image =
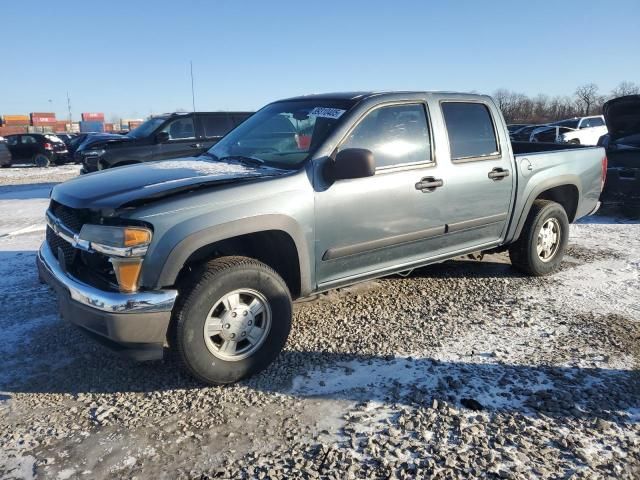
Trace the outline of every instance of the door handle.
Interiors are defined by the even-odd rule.
[[[421,179],[421,181],[416,183],[415,186],[416,189],[421,191],[424,193],[428,192],[433,191],[437,188],[442,187],[444,183],[442,179],[436,179],[435,177],[429,176],[430,177],[425,177]]]
[[[488,178],[493,180],[496,181],[509,176],[510,175],[509,170],[498,167],[497,167],[493,169],[488,173]]]
[[[196,143],[188,145],[192,148],[202,148],[203,146],[203,144],[199,143]]]

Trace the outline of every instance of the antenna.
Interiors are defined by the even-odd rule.
[[[193,111],[195,114],[196,109],[195,102],[194,81],[193,70],[193,63],[194,62],[190,61],[190,66],[191,82],[192,102]]]

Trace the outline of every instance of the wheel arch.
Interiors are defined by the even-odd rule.
[[[235,255],[246,256],[260,261],[268,265],[281,275],[289,287],[292,297],[304,296],[311,291],[311,266],[307,250],[307,244],[301,229],[293,219],[279,215],[267,215],[259,217],[253,217],[207,228],[193,233],[182,240],[173,248],[167,257],[156,282],[158,287],[178,284],[195,268],[206,260],[220,256]]]
[[[574,221],[582,194],[579,181],[573,176],[562,176],[542,183],[528,196],[524,207],[516,225],[513,240],[518,239],[521,233],[534,201],[539,199],[550,200],[560,204],[564,208],[570,223]]]

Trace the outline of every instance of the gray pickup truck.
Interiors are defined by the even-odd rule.
[[[38,253],[39,276],[57,291],[62,316],[103,342],[138,359],[159,359],[166,350],[173,351],[185,369],[204,383],[219,384],[237,381],[270,365],[284,346],[291,327],[292,299],[442,261],[473,252],[508,250],[514,267],[532,275],[547,275],[559,267],[567,244],[570,222],[596,211],[603,183],[606,160],[603,148],[548,144],[512,143],[500,112],[490,97],[470,94],[411,92],[379,93],[363,92],[304,96],[271,103],[242,123],[202,156],[130,166],[84,176],[54,187],[48,211],[46,239]]]

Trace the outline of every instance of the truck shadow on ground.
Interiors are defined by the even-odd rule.
[[[0,201],[5,200],[23,200],[44,199],[48,199],[51,189],[61,182],[48,182],[46,183],[36,183],[28,184],[8,185],[0,186]]]
[[[52,358],[37,358],[44,354],[34,344],[33,359],[36,365],[50,365],[40,371],[31,372],[28,379],[9,385],[0,385],[0,389],[9,394],[24,393],[103,394],[108,398],[114,394],[124,392],[156,393],[148,398],[150,402],[159,402],[174,391],[191,392],[195,395],[212,393],[214,401],[216,389],[235,389],[238,396],[246,395],[247,389],[302,398],[320,398],[349,402],[376,401],[381,404],[430,405],[436,400],[476,411],[515,413],[530,416],[593,419],[603,418],[620,424],[640,422],[640,371],[605,368],[592,368],[539,365],[515,365],[491,361],[491,355],[478,354],[468,361],[446,361],[425,357],[387,357],[346,352],[334,353],[315,351],[286,351],[263,373],[235,385],[216,387],[203,386],[181,372],[173,361],[142,364],[119,358],[102,347],[90,343],[79,333],[71,330],[67,336],[70,342],[54,354],[55,358],[63,354],[76,356],[62,366],[51,367]]]

